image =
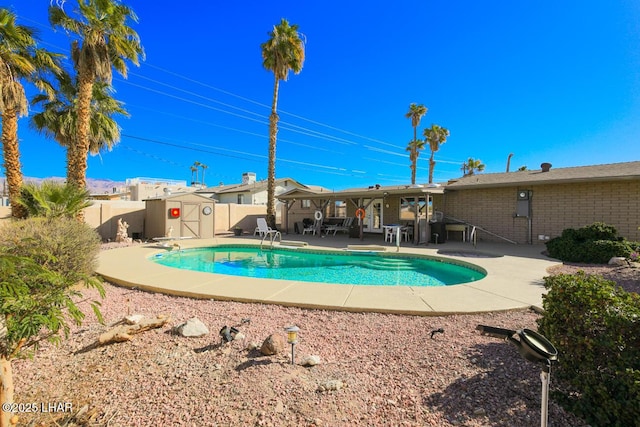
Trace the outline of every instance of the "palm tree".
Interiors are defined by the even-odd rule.
[[[485,169],[485,165],[478,159],[469,158],[462,166],[461,169],[465,177],[466,176],[473,175],[476,171],[481,172]]]
[[[74,161],[78,160],[73,156],[72,148],[76,140],[77,124],[77,111],[75,107],[78,93],[78,86],[67,73],[61,73],[57,76],[58,84],[56,99],[50,100],[41,94],[31,100],[31,105],[40,105],[42,111],[34,115],[31,119],[31,126],[44,135],[51,138],[67,149],[67,182],[71,182],[72,175],[77,166]],[[112,87],[106,83],[100,81],[93,85],[93,99],[91,103],[90,130],[90,139],[89,154],[96,155],[105,150],[110,150],[120,139],[120,128],[112,117],[115,113],[128,116],[122,102],[116,100],[111,96]]]
[[[434,155],[439,149],[441,144],[445,143],[450,134],[449,130],[440,126],[436,124],[432,124],[431,128],[424,129],[424,135],[426,138],[426,140],[429,144],[431,152],[429,163],[429,184],[433,183],[433,170],[436,163],[434,159]]]
[[[81,189],[86,188],[87,157],[90,149],[91,104],[93,96],[93,87],[97,80],[111,85],[113,67],[124,77],[127,77],[127,60],[137,65],[144,54],[138,34],[128,24],[129,19],[136,22],[137,18],[133,10],[115,0],[78,0],[78,20],[67,15],[63,9],[57,6],[49,6],[49,19],[52,26],[62,28],[72,35],[71,53],[78,80],[77,118],[76,143],[69,147],[71,151],[73,169],[68,171],[69,183]]]
[[[4,165],[13,217],[20,218],[25,216],[26,212],[17,202],[23,181],[18,140],[18,117],[28,114],[28,104],[22,80],[32,82],[39,89],[50,95],[54,91],[43,77],[47,71],[58,72],[60,68],[57,62],[59,55],[53,54],[45,50],[36,47],[35,30],[28,27],[16,24],[16,15],[5,8],[0,8],[0,113],[2,117],[2,140]]]
[[[190,165],[190,170],[192,175],[191,176],[191,185],[194,186],[196,182],[194,179],[194,172],[198,172],[197,171],[198,168],[196,166],[192,165],[191,167]]]
[[[198,183],[198,170],[201,164],[199,161],[195,161],[192,167],[192,171],[195,171],[195,180],[196,186]]]
[[[406,150],[410,152],[411,168],[412,173],[411,176],[411,183],[412,185],[416,183],[416,173],[418,153],[414,150],[418,147],[417,144],[418,139],[417,136],[417,127],[419,126],[421,119],[428,111],[427,107],[421,104],[411,103],[409,107],[409,111],[405,114],[405,118],[410,118],[414,133],[412,141],[408,145]]]
[[[209,167],[205,164],[201,163],[200,166],[200,167],[202,170],[201,184],[203,188],[205,185],[205,170]]]
[[[28,216],[33,216],[49,218],[63,217],[74,218],[83,209],[90,206],[91,202],[88,201],[89,192],[68,184],[64,184],[53,181],[43,181],[40,185],[32,184],[27,184],[22,187],[21,191],[21,195],[18,201],[28,212]]]
[[[406,149],[409,153],[411,163],[412,173],[412,184],[415,184],[416,176],[417,160],[419,156],[419,152],[423,150],[426,144],[425,140],[416,139],[409,142]]]
[[[269,33],[269,40],[261,44],[263,63],[264,68],[274,73],[275,80],[270,118],[267,190],[267,222],[270,227],[275,229],[276,225],[275,198],[275,171],[277,128],[279,117],[277,113],[277,107],[279,84],[280,80],[287,81],[290,70],[297,74],[302,70],[305,57],[304,43],[299,33],[297,25],[289,25],[288,21],[282,18],[280,24],[273,26],[273,31]]]

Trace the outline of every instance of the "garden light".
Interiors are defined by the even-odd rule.
[[[295,345],[297,342],[297,337],[299,330],[298,326],[293,325],[286,328],[284,329],[287,333],[287,342],[292,345],[291,346],[291,364],[294,364],[294,359],[295,355],[294,350]]]
[[[542,384],[541,411],[541,427],[546,427],[548,419],[548,399],[550,378],[551,362],[557,360],[558,351],[553,344],[540,334],[534,331],[527,329],[517,330],[512,330],[482,325],[478,325],[476,329],[480,331],[482,335],[486,335],[501,339],[507,340],[516,346],[522,357],[532,362],[542,364],[541,380]],[[517,333],[519,340],[513,338]]]

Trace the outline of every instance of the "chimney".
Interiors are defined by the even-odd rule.
[[[551,163],[546,163],[546,162],[541,164],[541,171],[543,172],[547,172],[551,169],[552,165]]]
[[[256,181],[256,174],[252,172],[246,172],[242,174],[242,184],[248,185],[249,184],[254,184]]]

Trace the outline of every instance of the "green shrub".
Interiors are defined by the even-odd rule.
[[[612,282],[599,277],[580,272],[574,275],[560,275],[545,278],[545,286],[549,291],[543,298],[544,313],[538,322],[540,331],[559,349],[559,360],[554,371],[554,376],[562,391],[554,393],[554,397],[593,426],[625,426],[636,425],[640,416],[640,298],[638,294],[626,292]]]
[[[100,236],[87,225],[66,217],[50,218],[46,219],[37,217],[8,222],[0,228],[0,251],[6,253],[31,259],[48,270],[62,274],[69,282],[74,283],[86,279],[94,273],[100,248]]]
[[[547,249],[550,256],[566,262],[598,263],[599,264],[606,263],[613,257],[628,257],[634,250],[638,246],[638,242],[630,242],[617,235],[617,230],[612,226],[598,222],[579,229],[565,229],[560,236],[550,240],[546,244]]]

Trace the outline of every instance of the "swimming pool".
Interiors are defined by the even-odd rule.
[[[252,246],[225,246],[220,246],[174,251],[157,254],[151,258],[156,263],[170,267],[220,274],[258,278],[357,285],[406,286],[445,286],[475,281],[485,277],[486,273],[483,269],[468,263],[454,262],[443,258],[412,256],[393,256],[374,253],[336,252],[324,251],[278,249],[262,249]]]

